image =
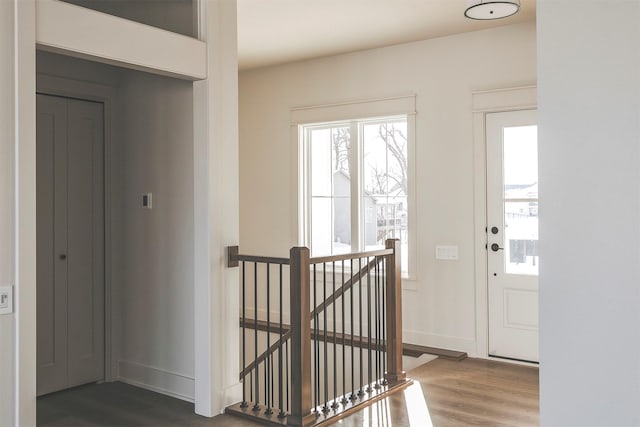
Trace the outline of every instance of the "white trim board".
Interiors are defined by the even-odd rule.
[[[419,345],[439,348],[458,351],[465,352],[471,357],[476,357],[475,351],[476,349],[476,341],[471,338],[458,337],[433,334],[409,330],[403,330],[403,342]]]
[[[194,399],[195,379],[191,376],[186,375],[157,368],[152,366],[124,360],[118,362],[119,371],[118,380],[125,383],[156,392],[183,400],[193,403]]]
[[[398,115],[413,115],[416,111],[416,94],[390,98],[374,99],[323,105],[292,108],[290,114],[291,125],[340,121]]]
[[[56,0],[37,0],[36,9],[36,42],[39,49],[137,70],[188,80],[200,80],[207,78],[207,47],[205,42],[189,37]]]

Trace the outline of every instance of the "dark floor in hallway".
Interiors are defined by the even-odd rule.
[[[495,426],[538,426],[538,369],[530,367],[477,359],[467,359],[461,362],[438,359],[410,371],[409,376],[415,380],[414,385],[336,423],[340,426],[400,426],[404,427]],[[38,425],[50,427],[137,426],[189,426],[252,427],[258,424],[223,414],[213,418],[201,417],[193,413],[193,404],[121,383],[104,384],[84,386],[38,398]]]

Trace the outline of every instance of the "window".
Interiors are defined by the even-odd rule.
[[[402,274],[408,277],[410,269],[410,228],[412,199],[410,191],[410,156],[413,151],[412,132],[409,124],[414,122],[406,114],[378,118],[303,124],[299,125],[300,163],[300,176],[302,183],[301,223],[304,243],[310,247],[312,256],[330,255],[383,248],[387,238],[398,238],[402,243]]]

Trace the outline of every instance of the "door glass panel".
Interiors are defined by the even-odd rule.
[[[539,258],[538,253],[538,181],[537,158],[537,126],[504,127],[503,136],[504,224],[504,241],[505,271],[509,274],[538,275]]]
[[[538,204],[536,200],[531,202],[505,202],[505,246],[504,250],[506,274],[516,274],[537,275],[539,262],[538,253]]]

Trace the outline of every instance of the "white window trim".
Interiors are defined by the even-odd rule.
[[[415,289],[417,279],[416,274],[417,238],[416,225],[417,221],[416,212],[416,182],[415,178],[416,124],[416,94],[396,97],[356,101],[324,105],[293,108],[290,111],[291,164],[292,225],[290,230],[292,245],[301,246],[307,245],[308,240],[307,231],[308,227],[307,219],[304,214],[308,209],[307,191],[304,187],[305,178],[303,168],[305,153],[300,143],[304,136],[303,126],[309,124],[335,122],[347,122],[353,120],[366,120],[385,117],[402,116],[407,116],[408,158],[408,198],[409,202],[408,235],[408,274],[403,276],[403,289]]]

